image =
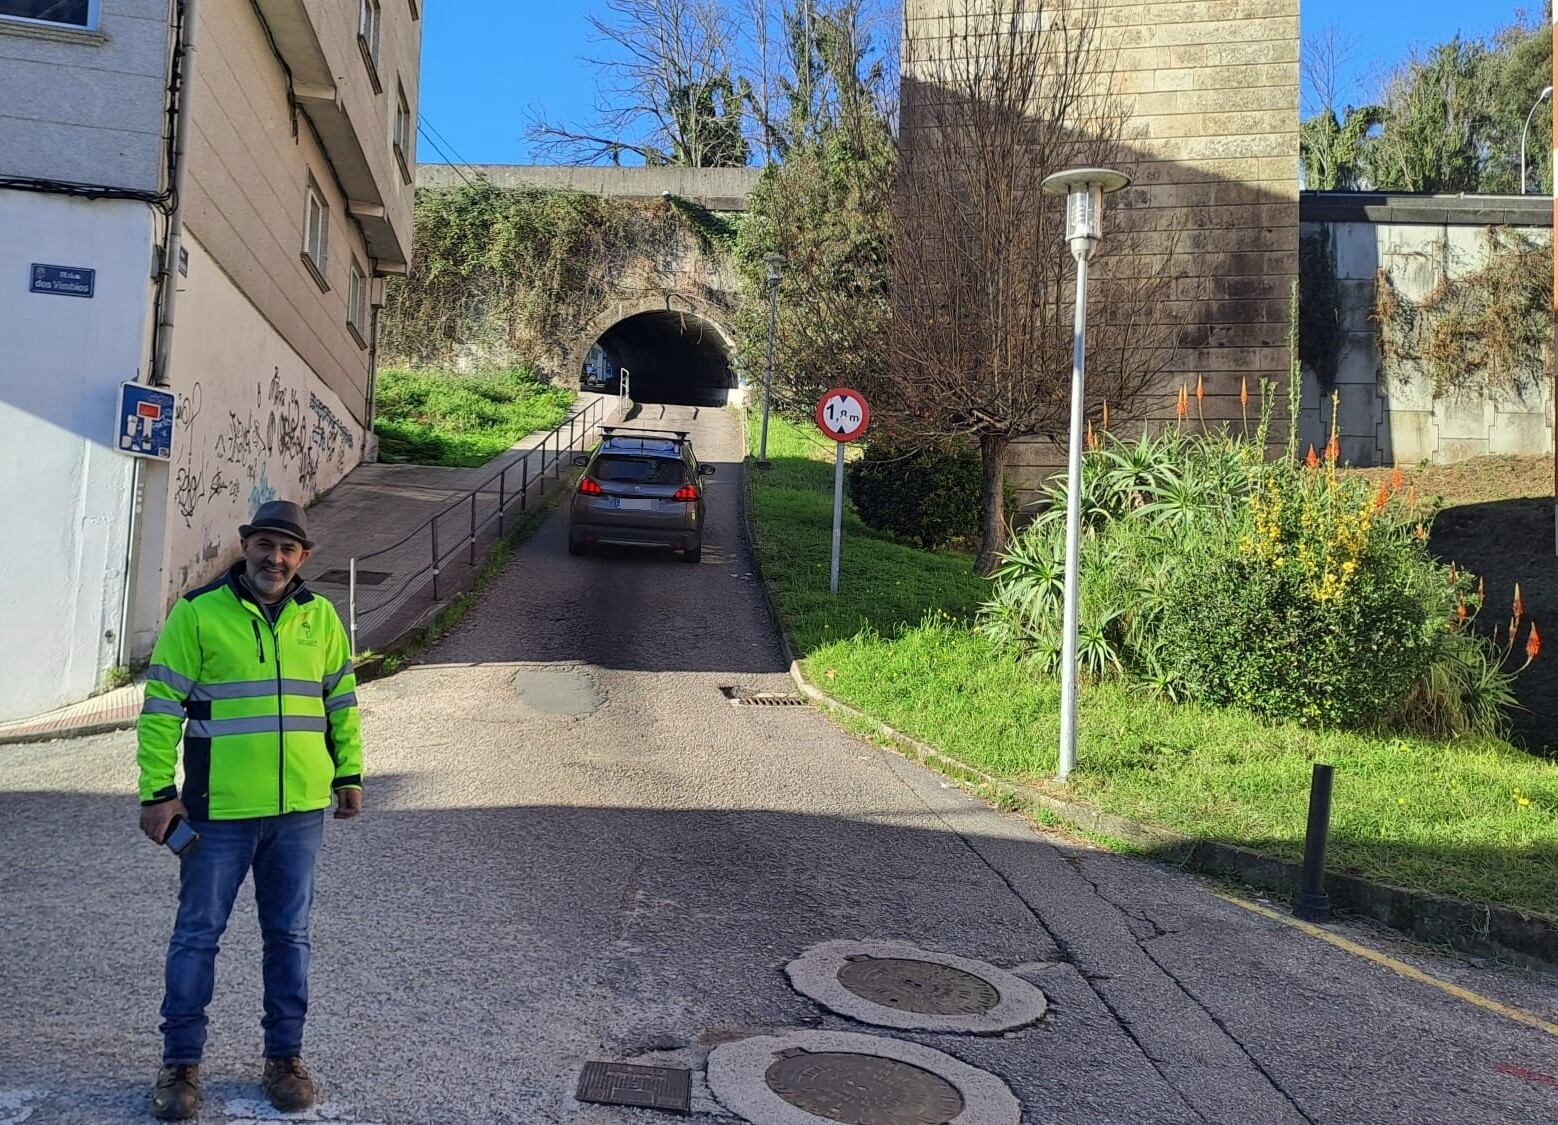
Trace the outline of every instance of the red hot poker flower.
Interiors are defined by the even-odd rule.
[[[1534,661],[1540,653],[1541,645],[1540,637],[1536,626],[1533,620],[1531,624],[1526,649],[1526,653],[1529,661]]]
[[[1317,467],[1320,463],[1319,458],[1312,443],[1305,458],[1305,463],[1308,468],[1313,469]]]

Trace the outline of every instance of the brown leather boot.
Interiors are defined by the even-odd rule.
[[[159,1071],[151,1097],[151,1111],[158,1120],[172,1121],[183,1120],[193,1117],[198,1113],[201,1103],[199,1068],[197,1064],[163,1066]]]
[[[296,1112],[312,1107],[316,1097],[316,1088],[301,1058],[295,1056],[286,1058],[269,1058],[265,1060],[263,1078],[264,1091],[275,1109],[284,1112]]]

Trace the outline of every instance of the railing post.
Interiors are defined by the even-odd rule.
[[[349,562],[349,611],[350,655],[355,660],[358,651],[357,642],[357,561],[354,555]]]
[[[476,563],[476,502],[479,490],[477,489],[472,492],[470,500],[470,526],[469,549],[469,565],[474,567]]]
[[[524,512],[528,510],[529,464],[529,451],[527,451],[522,459],[522,479],[521,502],[521,511]]]
[[[546,464],[546,439],[547,435],[544,435],[541,447],[541,458],[538,470],[537,477],[539,486],[538,493],[543,498],[545,494],[546,480],[545,474]]]
[[[500,540],[504,535],[504,522],[506,503],[506,477],[507,465],[500,472],[499,483],[498,528],[498,533]]]
[[[578,418],[578,414],[570,414],[569,421],[570,437],[568,447],[571,454],[574,450],[575,438],[575,425]]]
[[[561,472],[561,423],[555,428],[554,453],[554,478],[560,480]]]
[[[430,523],[432,555],[432,584],[434,602],[440,601],[438,580],[440,570],[439,561],[437,522],[438,518],[436,514]]]

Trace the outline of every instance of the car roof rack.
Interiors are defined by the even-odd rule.
[[[631,437],[672,438],[684,442],[688,440],[691,431],[659,430],[610,426],[602,426],[602,433],[607,437]]]

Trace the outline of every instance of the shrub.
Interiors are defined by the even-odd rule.
[[[875,443],[867,447],[864,457],[850,464],[847,470],[848,493],[858,514],[868,526],[914,543],[927,550],[978,534],[981,490],[980,458],[975,450],[901,450]]]
[[[1108,436],[1083,462],[1085,530],[1081,564],[1080,665],[1094,679],[1119,678],[1171,699],[1192,699],[1316,725],[1359,727],[1388,725],[1439,735],[1499,732],[1511,701],[1519,607],[1503,650],[1472,629],[1483,593],[1472,577],[1437,564],[1426,551],[1428,513],[1419,511],[1413,496],[1338,471],[1332,448],[1326,460],[1266,462],[1262,436],[1246,443],[1222,435],[1186,436],[1176,431],[1128,444]],[[1014,545],[997,577],[996,595],[985,611],[983,627],[999,644],[1016,648],[1048,673],[1058,669],[1063,588],[1064,483],[1050,487],[1051,508]]]

